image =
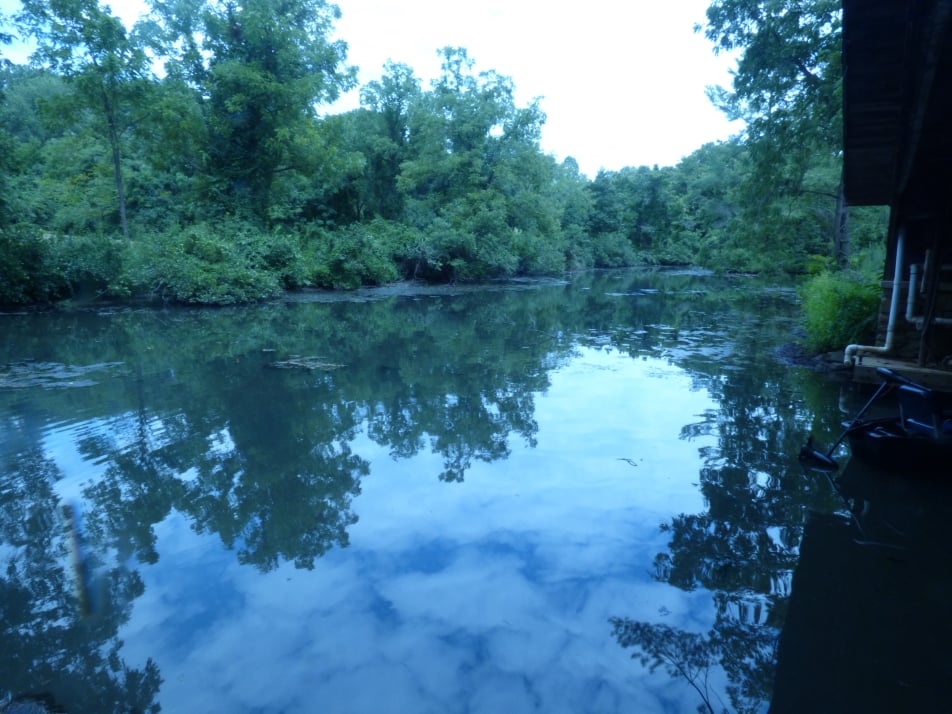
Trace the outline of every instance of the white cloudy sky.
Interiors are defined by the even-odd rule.
[[[491,69],[513,78],[521,104],[539,95],[548,118],[543,135],[543,148],[560,159],[572,155],[590,178],[601,168],[616,170],[625,166],[671,165],[706,142],[727,138],[740,130],[709,103],[704,91],[707,84],[729,85],[732,58],[714,56],[711,43],[692,28],[704,20],[709,0],[625,0],[589,0],[585,3],[549,0],[337,0],[343,14],[337,26],[339,37],[348,42],[350,63],[359,66],[361,83],[377,78],[386,59],[408,64],[427,82],[439,72],[438,49],[446,45],[465,47],[479,70]]]
[[[492,69],[513,79],[521,105],[539,96],[548,119],[543,131],[542,148],[560,159],[573,155],[586,175],[593,177],[600,168],[615,170],[628,166],[673,164],[706,142],[724,139],[740,130],[709,103],[704,90],[710,84],[728,85],[733,58],[713,55],[712,44],[692,28],[703,20],[710,0],[589,0],[585,3],[547,0],[337,0],[343,16],[337,24],[337,36],[349,44],[349,63],[359,67],[361,84],[379,77],[387,60],[405,63],[427,84],[439,73],[438,49],[445,46],[464,47],[477,62],[476,71]],[[143,6],[142,0],[113,0],[111,7],[128,22],[133,22]],[[358,105],[358,91],[354,91],[334,107],[347,110]],[[15,0],[0,0],[0,11],[8,13],[20,4]],[[15,57],[8,47],[4,54]]]

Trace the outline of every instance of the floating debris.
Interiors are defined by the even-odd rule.
[[[0,366],[0,389],[43,388],[69,388],[93,386],[99,383],[88,376],[100,372],[109,371],[123,366],[124,362],[109,362],[78,366],[52,362],[23,360],[18,362]]]
[[[323,357],[301,357],[293,356],[286,360],[274,361],[266,366],[277,369],[302,369],[310,371],[319,370],[324,371],[328,371],[344,367],[345,365],[326,361]]]

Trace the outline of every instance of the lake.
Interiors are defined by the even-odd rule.
[[[776,689],[790,702],[790,682],[801,681],[828,605],[792,597],[818,585],[800,558],[808,543],[856,542],[856,516],[834,481],[803,469],[796,457],[809,431],[830,444],[867,393],[782,359],[798,328],[796,291],[749,278],[674,271],[584,273],[565,281],[528,281],[477,288],[385,289],[344,295],[296,294],[279,303],[228,309],[110,309],[0,316],[0,696],[30,696],[73,712],[616,712],[767,711]],[[908,542],[862,550],[878,569]],[[929,592],[948,593],[947,561]],[[931,572],[942,555],[932,552],[922,570]]]

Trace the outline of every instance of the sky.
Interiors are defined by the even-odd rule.
[[[547,119],[542,131],[541,148],[561,161],[571,155],[590,179],[601,169],[616,171],[626,166],[673,165],[706,142],[725,139],[741,130],[739,122],[731,122],[706,99],[705,86],[729,86],[733,56],[714,56],[712,43],[693,30],[695,23],[703,23],[709,0],[590,0],[584,3],[557,0],[337,0],[342,13],[334,37],[348,42],[348,63],[358,67],[360,85],[379,78],[388,59],[411,66],[425,88],[440,73],[438,50],[444,46],[463,47],[476,63],[476,71],[493,70],[514,80],[518,105],[524,106],[538,96]],[[112,0],[111,9],[131,25],[142,10],[142,0]],[[328,109],[331,113],[359,107],[359,90],[353,90]],[[15,0],[0,0],[0,11],[8,14],[20,4]],[[12,49],[4,47],[3,54],[20,62]]]
[[[738,122],[731,123],[709,102],[704,89],[709,85],[729,86],[734,57],[714,56],[712,43],[693,30],[695,24],[704,22],[709,0],[589,0],[585,3],[551,0],[337,0],[343,15],[337,24],[337,36],[349,44],[349,63],[360,68],[360,84],[379,78],[387,59],[411,65],[426,87],[439,72],[438,50],[444,46],[465,47],[479,70],[493,70],[513,79],[520,106],[539,96],[548,118],[542,132],[542,148],[560,160],[572,155],[586,175],[593,178],[599,169],[617,170],[627,166],[672,165],[707,142],[725,139],[742,130]],[[352,108],[360,103],[355,91],[337,106]]]

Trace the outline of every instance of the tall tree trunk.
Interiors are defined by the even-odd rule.
[[[116,186],[121,229],[124,239],[129,239],[126,205],[126,198],[122,174],[119,135],[116,116],[113,105],[107,93],[103,91],[103,106],[108,128],[108,136],[111,149],[114,173],[114,178]]]
[[[113,165],[118,198],[121,230],[124,238],[128,241],[129,235],[126,207],[126,199],[121,169],[121,164],[118,140],[118,136],[112,136],[112,130],[110,140],[112,145]]]

